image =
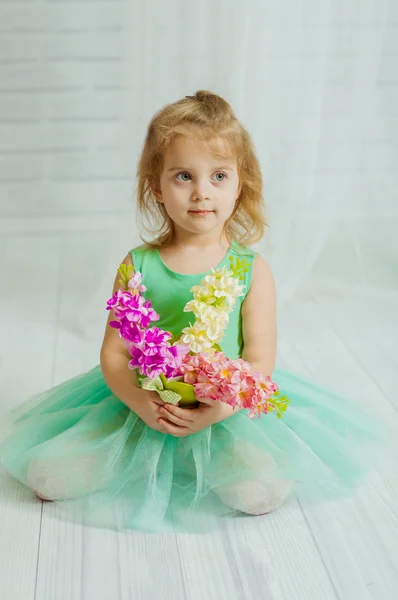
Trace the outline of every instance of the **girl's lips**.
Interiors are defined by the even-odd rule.
[[[215,212],[212,210],[196,210],[194,211],[192,210],[188,211],[192,214],[202,215],[209,214]]]

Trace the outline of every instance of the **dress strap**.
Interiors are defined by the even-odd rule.
[[[245,285],[245,296],[249,291],[252,279],[253,265],[255,259],[258,253],[253,250],[234,241],[232,241],[229,253],[230,266],[241,276],[241,283]]]
[[[141,271],[142,269],[142,263],[144,254],[150,251],[151,249],[145,244],[143,244],[130,250],[129,254],[130,254],[132,258],[132,262],[136,271]]]

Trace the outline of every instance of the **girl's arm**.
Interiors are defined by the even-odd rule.
[[[257,256],[254,261],[251,287],[242,305],[242,317],[243,351],[242,358],[251,364],[254,371],[260,372],[271,377],[275,366],[277,330],[276,323],[276,295],[274,279],[269,265],[261,256]]]
[[[119,335],[118,330],[109,326],[109,321],[114,320],[113,311],[109,311],[109,315],[100,354],[100,361],[101,369],[105,380],[112,393],[132,410],[136,412],[137,404],[141,404],[143,399],[155,395],[139,388],[136,373],[128,368],[128,363],[131,358],[123,340]],[[120,276],[118,273],[115,279],[112,295],[121,287],[119,282]],[[123,261],[125,265],[132,265],[131,255],[127,255]]]

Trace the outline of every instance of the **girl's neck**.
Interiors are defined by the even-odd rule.
[[[181,248],[197,250],[210,250],[218,248],[227,250],[230,246],[230,242],[224,232],[214,234],[197,235],[186,232],[175,232],[175,233],[168,246],[175,248]]]
[[[182,275],[192,275],[204,273],[214,268],[224,260],[228,253],[230,244],[226,236],[216,238],[209,236],[185,236],[182,238],[177,236],[170,244],[165,247],[159,249],[160,258],[169,270]]]

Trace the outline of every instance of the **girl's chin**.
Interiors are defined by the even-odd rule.
[[[218,229],[223,230],[223,223],[219,223],[214,217],[212,218],[190,218],[182,222],[175,222],[176,230],[183,232],[195,234],[201,233],[206,234]]]

